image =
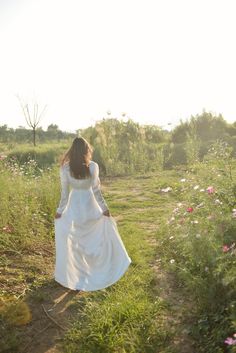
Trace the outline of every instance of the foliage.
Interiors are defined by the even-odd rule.
[[[218,139],[202,160],[190,157],[195,155],[195,148],[188,159],[191,163],[184,170],[180,168],[172,171],[157,171],[118,178],[105,179],[105,197],[113,214],[119,217],[119,229],[133,262],[128,272],[116,285],[96,293],[90,293],[72,304],[78,317],[62,339],[65,353],[77,353],[79,345],[81,352],[148,353],[159,351],[163,353],[175,353],[181,351],[172,347],[177,338],[178,326],[183,330],[182,323],[169,325],[175,319],[166,290],[166,300],[161,295],[162,285],[157,277],[160,271],[164,269],[173,275],[176,282],[175,294],[180,293],[182,301],[177,310],[178,320],[181,314],[189,317],[188,328],[189,336],[194,339],[197,353],[212,353],[235,352],[235,345],[229,345],[233,342],[236,329],[235,295],[236,281],[236,249],[235,245],[236,219],[236,166],[232,147]],[[2,288],[1,295],[5,299],[9,292],[23,298],[26,289],[30,290],[39,300],[48,294],[42,290],[40,298],[38,287],[34,294],[34,287],[44,280],[49,281],[51,275],[45,272],[54,259],[49,254],[39,257],[38,251],[53,245],[54,234],[53,219],[60,193],[58,165],[43,169],[32,159],[21,163],[2,156],[0,160],[0,233],[1,271]],[[10,352],[18,352],[19,343],[22,339],[23,331],[20,336],[17,325],[30,319],[30,314],[26,306],[19,301],[19,305],[7,306],[7,310],[0,314],[0,321],[4,350]],[[162,264],[162,269],[155,270],[156,259]],[[11,313],[7,322],[3,321],[7,312]],[[6,272],[11,280],[3,280]],[[104,132],[104,146],[107,141]],[[186,306],[190,297],[191,305]]]
[[[232,157],[232,148],[222,141],[217,141],[211,148],[202,162],[194,161],[193,165],[188,165],[188,169],[180,180],[180,185],[182,185],[176,205],[170,218],[160,246],[166,251],[166,265],[173,273],[177,274],[180,282],[186,291],[186,295],[190,295],[195,303],[194,314],[196,324],[191,327],[191,333],[197,343],[198,352],[206,353],[225,352],[226,346],[225,339],[232,336],[236,330],[235,292],[236,284],[236,246],[235,242],[236,224],[236,161]],[[235,351],[233,346],[231,352]]]

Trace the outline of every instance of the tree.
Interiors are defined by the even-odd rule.
[[[36,145],[36,130],[40,122],[42,117],[45,112],[47,106],[45,105],[43,109],[39,113],[39,107],[38,103],[34,102],[33,107],[30,112],[29,104],[28,103],[24,104],[22,100],[18,95],[17,97],[18,99],[24,115],[27,125],[32,129],[33,135],[33,143],[35,147]]]

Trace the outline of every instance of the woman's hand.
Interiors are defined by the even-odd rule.
[[[57,219],[61,217],[61,214],[60,213],[56,213],[55,215],[55,219]]]
[[[107,210],[103,212],[103,215],[110,217],[111,215],[109,210]]]

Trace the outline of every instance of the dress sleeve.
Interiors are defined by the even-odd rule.
[[[61,198],[59,204],[59,206],[56,211],[57,211],[57,213],[61,214],[64,210],[67,204],[68,199],[69,195],[69,184],[66,172],[64,168],[62,166],[60,169],[61,193]]]
[[[101,184],[99,176],[99,168],[98,164],[94,162],[94,164],[92,172],[92,187],[94,195],[97,201],[103,212],[109,209],[106,202],[103,197],[101,190]]]

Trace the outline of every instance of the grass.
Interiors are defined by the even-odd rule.
[[[3,201],[0,205],[0,236],[1,268],[0,279],[3,284],[0,293],[0,311],[1,343],[2,351],[6,353],[23,353],[23,349],[27,344],[29,351],[41,352],[39,345],[31,332],[41,332],[49,320],[40,309],[42,304],[50,308],[53,303],[54,318],[67,328],[58,336],[53,326],[41,334],[39,339],[46,344],[48,349],[56,345],[59,352],[68,353],[187,353],[197,352],[214,353],[231,352],[224,343],[224,337],[232,335],[234,331],[232,311],[225,311],[225,301],[228,306],[235,304],[231,299],[234,295],[233,285],[235,278],[233,267],[234,256],[229,253],[223,258],[220,249],[224,236],[213,238],[217,227],[227,220],[227,240],[229,245],[232,238],[230,231],[233,224],[228,214],[232,206],[227,204],[222,210],[222,216],[219,209],[216,217],[221,217],[217,224],[205,220],[206,212],[213,212],[208,203],[204,213],[200,208],[196,215],[201,227],[200,231],[191,221],[195,220],[195,215],[183,213],[188,204],[195,205],[207,196],[192,190],[197,182],[206,184],[216,182],[210,175],[209,168],[193,169],[186,173],[180,170],[151,173],[140,175],[102,179],[102,190],[113,216],[117,221],[119,231],[132,262],[127,272],[116,284],[103,290],[82,295],[70,295],[52,279],[54,264],[54,240],[53,217],[59,198],[59,184],[58,167],[46,170],[39,175],[33,173],[23,174],[16,165],[12,170],[2,167],[0,171],[0,194]],[[217,300],[216,291],[222,288],[217,281],[218,276],[228,282],[224,301]],[[229,203],[232,198],[230,193],[232,182],[227,184],[228,190],[222,188],[226,181],[220,180],[218,186],[224,198],[229,194]],[[183,208],[175,215],[174,220],[170,221],[174,210],[179,202],[183,202]],[[208,264],[214,254],[219,255],[220,262]],[[200,240],[195,236],[200,232],[208,231],[208,235]],[[211,270],[212,277],[206,276],[203,270],[207,265]],[[180,181],[186,174],[188,179],[187,184]],[[172,187],[170,192],[160,191],[167,187]],[[212,309],[216,309],[214,319]],[[211,252],[211,243],[215,253]],[[30,318],[27,306],[32,314]],[[41,322],[43,326],[35,326]]]

